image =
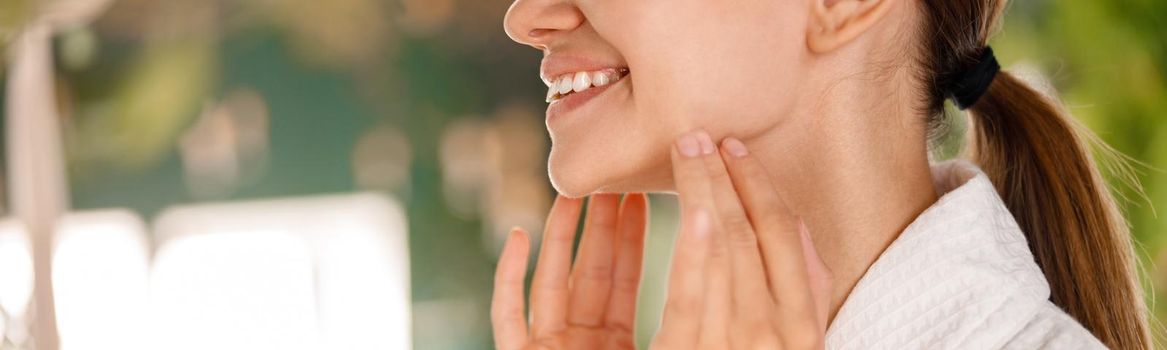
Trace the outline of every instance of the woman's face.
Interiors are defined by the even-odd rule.
[[[807,80],[805,41],[810,2],[802,0],[516,0],[506,17],[506,31],[516,41],[538,48],[545,54],[541,71],[543,81],[556,85],[546,120],[553,144],[549,162],[550,177],[560,193],[575,197],[600,192],[666,191],[673,189],[668,150],[676,134],[702,127],[715,137],[733,136],[747,140],[765,131],[781,126],[799,101],[800,89]]]

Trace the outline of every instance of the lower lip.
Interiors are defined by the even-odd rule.
[[[622,79],[611,84],[601,87],[594,87],[582,92],[574,93],[554,101],[548,106],[547,113],[547,122],[549,123],[556,119],[560,119],[565,115],[575,110],[580,108],[604,92],[629,78],[624,76]]]

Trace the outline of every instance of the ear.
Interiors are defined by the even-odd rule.
[[[869,29],[889,12],[893,5],[900,0],[810,0],[812,4],[807,38],[808,46],[812,52],[823,53],[835,50],[858,37]]]

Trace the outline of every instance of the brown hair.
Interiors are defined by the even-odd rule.
[[[1097,138],[1071,120],[1055,100],[1036,91],[1008,72],[1001,71],[995,78],[984,95],[970,107],[968,157],[981,167],[991,180],[1027,238],[1029,246],[1051,286],[1051,301],[1072,316],[1109,347],[1117,349],[1145,349],[1151,347],[1147,313],[1139,281],[1129,229],[1091,156],[1089,145]],[[921,0],[922,22],[916,33],[923,43],[918,56],[930,125],[935,128],[944,121],[944,104],[949,89],[965,70],[976,64],[1004,11],[1006,0]]]

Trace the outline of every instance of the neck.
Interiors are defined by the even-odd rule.
[[[770,172],[772,181],[789,206],[803,219],[810,231],[818,252],[835,277],[829,314],[832,321],[855,285],[882,253],[917,216],[938,199],[932,184],[923,119],[900,108],[839,108],[835,106],[816,106],[805,114],[789,119],[790,123],[766,131],[746,141]],[[873,98],[871,104],[855,103],[856,107],[888,105]]]

